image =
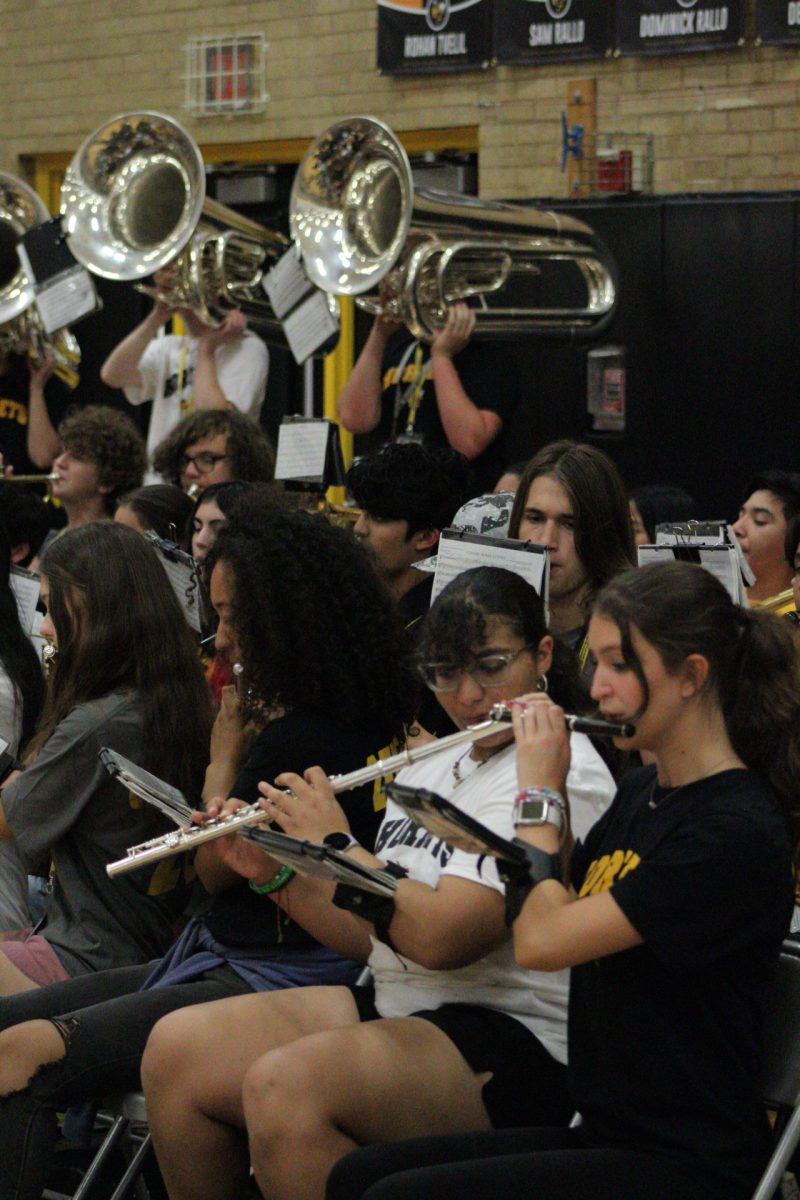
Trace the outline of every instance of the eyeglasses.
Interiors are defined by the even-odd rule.
[[[451,692],[456,690],[464,673],[468,674],[478,686],[485,688],[503,684],[510,665],[523,653],[532,648],[532,644],[526,644],[518,650],[480,655],[470,662],[462,665],[442,662],[426,662],[417,664],[417,668],[426,685],[434,692]]]
[[[211,452],[201,452],[195,455],[181,455],[179,461],[180,471],[184,470],[191,463],[200,474],[206,474],[212,471],[217,463],[228,458],[227,454],[218,454]]]

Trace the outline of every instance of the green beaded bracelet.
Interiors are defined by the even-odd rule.
[[[295,874],[295,869],[285,864],[272,879],[261,885],[257,885],[253,880],[249,880],[249,886],[252,891],[259,895],[266,895],[278,890],[288,884]]]

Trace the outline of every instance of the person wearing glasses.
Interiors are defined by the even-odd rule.
[[[306,928],[370,965],[373,986],[308,988],[206,1004],[165,1017],[150,1036],[142,1068],[151,1131],[171,1200],[238,1200],[247,1182],[250,1158],[261,1194],[275,1200],[323,1196],[328,1173],[339,1158],[358,1146],[424,1134],[466,1132],[541,1122],[567,1125],[573,1109],[565,1086],[567,973],[531,973],[516,966],[504,917],[504,887],[491,860],[453,848],[421,827],[390,799],[375,844],[375,853],[358,844],[322,770],[313,767],[305,776],[283,774],[275,787],[260,784],[265,810],[288,834],[336,845],[361,864],[389,864],[400,877],[394,900],[361,918],[331,883],[297,876],[268,897]],[[582,693],[576,659],[547,632],[541,601],[531,586],[514,572],[479,567],[461,574],[442,592],[426,619],[420,645],[420,673],[458,727],[485,719],[494,704],[546,686],[556,701],[574,712]],[[519,791],[511,725],[470,745],[451,746],[402,770],[399,782],[437,792],[505,837],[513,836],[513,811]],[[568,789],[572,826],[586,832],[611,801],[615,783],[587,737],[573,734]],[[277,866],[251,843],[237,837],[208,845],[258,887],[274,875]],[[561,819],[565,801],[539,789],[543,820]],[[197,1055],[202,1045],[213,1046],[213,1055]]]
[[[102,365],[101,378],[107,386],[123,389],[127,401],[136,406],[152,401],[147,443],[148,454],[152,453],[185,415],[197,410],[237,410],[257,424],[264,399],[270,358],[263,341],[246,328],[246,318],[237,310],[230,312],[217,328],[208,325],[190,308],[177,309],[186,330],[185,335],[163,334],[163,327],[177,311],[157,297],[151,311],[138,326],[115,347]],[[170,281],[168,268],[156,276],[156,286],[163,274],[165,286]],[[147,483],[160,481],[148,476]]]
[[[233,481],[268,482],[274,478],[275,452],[266,434],[248,418],[233,410],[215,410],[194,412],[181,420],[171,432],[156,448],[152,456],[152,467],[158,477],[198,495],[210,485]]]

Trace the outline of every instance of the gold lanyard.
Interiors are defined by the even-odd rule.
[[[413,435],[418,411],[423,398],[424,385],[431,375],[432,367],[430,360],[423,365],[424,348],[418,341],[410,343],[398,367],[392,439],[397,436],[397,420],[401,409],[405,404],[408,408],[405,432],[406,436]],[[402,393],[401,388],[406,367],[413,351],[414,357],[414,374],[408,388]]]
[[[424,385],[431,374],[431,360],[423,367],[422,361],[424,352],[422,346],[418,344],[415,353],[414,361],[415,375],[413,382],[405,397],[408,408],[408,414],[406,426],[406,435],[413,435],[417,415],[423,396]]]
[[[185,375],[185,365],[189,347],[189,343],[185,339],[181,352],[178,368],[177,393],[179,398],[180,410],[182,414],[191,412],[194,408],[194,387],[188,397],[184,398],[182,394],[184,385]]]
[[[584,671],[589,655],[589,648],[588,635],[585,635],[578,650],[578,657],[581,673]]]

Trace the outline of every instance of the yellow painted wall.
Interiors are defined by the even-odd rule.
[[[560,170],[560,114],[566,103],[569,78],[591,75],[598,83],[597,128],[655,133],[657,192],[795,188],[800,178],[800,50],[749,46],[736,51],[539,66],[517,66],[452,76],[381,77],[376,70],[376,8],[374,0],[267,0],[197,5],[196,0],[127,0],[123,6],[100,0],[2,0],[0,26],[0,168],[33,177],[35,160],[43,154],[69,158],[86,134],[115,112],[154,107],[180,119],[203,147],[214,147],[217,157],[244,157],[247,145],[308,141],[332,120],[356,111],[373,113],[399,130],[475,127],[480,151],[480,185],[483,196],[559,196],[567,192]],[[267,86],[272,96],[265,113],[250,117],[190,119],[183,110],[184,48],[189,35],[261,32],[269,39]]]

